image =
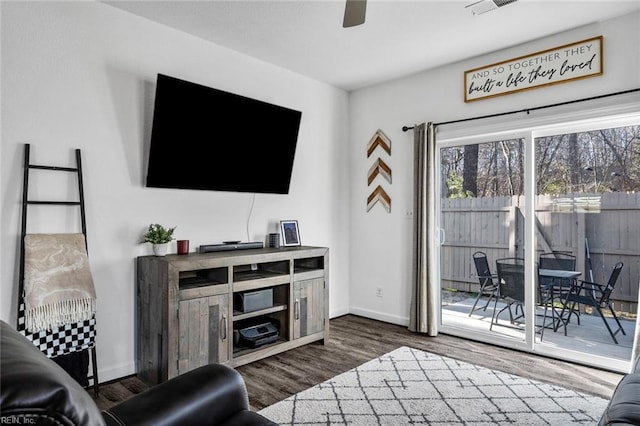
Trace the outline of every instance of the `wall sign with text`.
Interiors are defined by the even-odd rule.
[[[603,71],[603,36],[593,38],[557,47],[532,54],[466,71],[464,75],[465,85],[465,102],[469,102],[482,99],[579,79],[601,75]]]

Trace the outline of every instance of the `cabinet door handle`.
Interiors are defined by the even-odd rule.
[[[221,340],[224,341],[227,339],[227,331],[228,323],[227,316],[228,315],[224,314],[222,316],[222,325]]]
[[[300,318],[300,304],[299,299],[296,299],[295,301],[294,310],[295,316],[295,320],[299,320]]]

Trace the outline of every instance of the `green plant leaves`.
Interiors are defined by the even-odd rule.
[[[176,228],[177,227],[167,228],[159,224],[150,224],[147,231],[144,235],[144,242],[148,242],[154,244],[160,244],[167,243],[173,240],[173,233]]]

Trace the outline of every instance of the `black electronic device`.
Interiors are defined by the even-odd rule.
[[[265,288],[267,289],[254,290],[256,291],[238,292],[234,293],[234,311],[243,312],[249,312],[258,310],[268,308],[273,306],[273,288]]]
[[[279,332],[279,321],[272,318],[263,319],[262,320],[245,323],[234,329],[234,344],[238,347],[243,347],[256,348],[266,344],[275,342],[278,340]]]
[[[225,243],[219,244],[203,245],[199,246],[200,253],[216,252],[221,251],[243,250],[250,249],[260,249],[264,247],[264,242],[245,242],[243,243]]]
[[[158,73],[157,79],[146,183],[147,187],[283,194],[288,194],[302,112],[205,86]]]

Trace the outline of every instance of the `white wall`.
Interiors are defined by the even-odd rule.
[[[439,122],[554,103],[640,87],[640,15],[636,14],[586,27],[355,92],[350,94],[102,4],[90,2],[0,2],[2,31],[1,162],[0,318],[13,324],[15,318],[21,200],[23,143],[31,143],[33,160],[50,164],[72,164],[73,148],[82,148],[85,177],[89,249],[98,295],[98,356],[101,381],[134,373],[135,256],[150,254],[150,246],[137,244],[141,234],[151,221],[178,226],[176,237],[190,239],[192,247],[231,239],[262,240],[280,219],[299,219],[303,244],[327,246],[331,249],[330,315],[335,316],[349,312],[404,325],[408,320],[412,234],[412,134],[401,132],[401,126],[428,121]],[[247,234],[246,228],[251,202],[250,194],[152,189],[143,188],[145,154],[150,132],[155,76],[159,72],[304,111],[290,195],[257,195]],[[465,104],[461,79],[465,70],[603,34],[605,69],[603,76]],[[372,161],[366,158],[366,144],[378,128],[393,141],[389,164],[393,170],[391,214],[376,206],[367,214],[365,201],[370,191],[365,178]],[[30,232],[69,231],[78,218],[45,207],[30,214]],[[61,195],[73,190],[72,184],[52,185],[49,178],[39,178],[32,187],[36,194]],[[382,288],[382,297],[376,297],[376,287]]]
[[[579,28],[512,48],[420,73],[406,78],[356,91],[350,94],[350,123],[351,163],[350,167],[351,201],[350,312],[398,324],[408,324],[411,285],[413,136],[411,131],[404,133],[400,128],[423,122],[441,122],[535,107],[633,89],[640,88],[640,14],[635,14]],[[600,76],[464,104],[463,72],[464,71],[590,38],[599,35],[604,35],[604,74]],[[366,144],[377,129],[381,129],[392,140],[392,153],[389,163],[393,173],[392,184],[388,185],[380,176],[369,188],[365,177],[373,160],[366,157]],[[640,92],[627,96],[531,113],[530,117],[611,105],[625,101],[640,101]],[[367,214],[365,199],[378,182],[387,189],[392,200],[391,214],[377,205]],[[523,120],[524,115],[502,117],[498,121]],[[481,122],[466,123],[458,127],[478,126]],[[375,296],[377,287],[382,288],[382,297]],[[442,126],[444,132],[448,126]]]
[[[149,222],[177,226],[176,237],[190,240],[192,251],[201,244],[219,243],[224,240],[263,241],[281,219],[298,219],[303,244],[330,247],[330,315],[334,316],[348,312],[349,216],[347,92],[267,64],[97,2],[1,2],[2,56],[1,227],[0,318],[15,325],[22,180],[23,143],[31,143],[33,163],[73,166],[73,149],[81,148],[84,170],[90,261],[98,296],[97,331],[98,366],[101,382],[135,373],[135,257],[151,253],[151,246],[137,243]],[[246,235],[252,194],[178,190],[148,189],[143,186],[156,76],[159,72],[302,111],[303,115],[289,195],[257,195]],[[29,232],[76,232],[78,219],[70,210],[63,214],[51,207],[33,207],[29,215]],[[31,199],[43,195],[57,200],[74,191],[74,184],[47,177],[33,177]]]

